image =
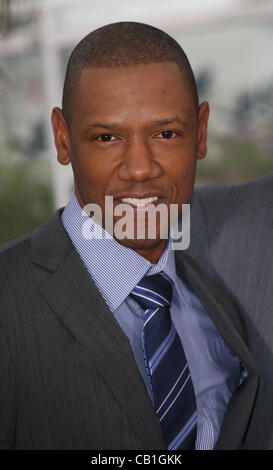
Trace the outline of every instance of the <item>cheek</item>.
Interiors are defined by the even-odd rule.
[[[107,168],[103,160],[103,159],[91,155],[90,152],[84,152],[84,150],[76,154],[72,162],[72,166],[75,178],[83,183],[88,183],[98,187],[102,185],[107,176]]]
[[[168,173],[171,179],[176,182],[176,184],[182,183],[184,184],[189,181],[189,184],[194,176],[196,163],[196,156],[194,152],[187,153],[182,151],[177,157],[173,159],[169,159],[168,164],[165,168],[166,173]]]
[[[174,188],[174,198],[177,203],[187,203],[191,195],[193,189],[195,177],[195,173],[196,159],[192,156],[189,158],[185,158],[185,156],[181,156],[181,158],[175,161],[169,169],[168,175],[171,182]]]
[[[86,158],[82,155],[72,161],[72,166],[74,174],[75,183],[75,187],[80,195],[82,200],[85,204],[90,203],[97,203],[102,204],[104,200],[104,196],[107,191],[106,191],[109,178],[108,177],[105,166],[95,159],[91,159],[90,157]]]

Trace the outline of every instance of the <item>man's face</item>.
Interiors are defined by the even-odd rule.
[[[206,130],[208,115],[208,106],[206,102],[200,106],[199,115],[189,88],[176,64],[172,63],[155,63],[128,67],[106,68],[96,68],[92,67],[83,70],[75,96],[69,129],[65,123],[59,109],[54,108],[52,119],[59,162],[63,164],[71,162],[74,174],[76,195],[81,206],[91,203],[99,204],[104,215],[105,195],[113,196],[114,206],[129,199],[155,198],[155,204],[177,204],[180,211],[182,204],[188,203],[193,189],[196,159],[204,157],[206,153]],[[143,256],[155,262],[163,250],[166,240],[161,240],[157,230],[157,238],[153,240],[126,239],[120,242],[136,250]],[[137,201],[131,201],[134,209]]]

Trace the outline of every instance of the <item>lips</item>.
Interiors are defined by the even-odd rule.
[[[125,192],[115,196],[114,199],[117,204],[121,203],[124,204],[128,204],[135,208],[142,208],[148,205],[152,205],[156,206],[160,203],[167,199],[165,194],[158,190],[152,191],[154,190],[145,191],[137,191],[129,193]]]
[[[148,204],[152,204],[157,202],[159,198],[157,197],[159,196],[153,196],[149,197],[142,198],[128,197],[122,198],[119,200],[123,203],[128,203],[136,207],[140,206],[144,206]]]

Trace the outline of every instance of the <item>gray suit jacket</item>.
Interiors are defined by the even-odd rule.
[[[245,449],[273,449],[273,209],[273,173],[243,185],[218,185],[198,188],[194,194],[191,212],[191,242],[188,253],[197,260],[201,268],[207,272],[211,278],[224,287],[243,314],[248,333],[250,350],[261,373],[261,380],[255,409],[245,441]]]
[[[142,378],[137,366],[128,340],[105,303],[76,252],[61,223],[59,210],[50,219],[32,233],[3,246],[0,255],[0,440],[1,449],[166,449],[160,426]],[[238,313],[224,292],[209,281],[199,270],[194,261],[182,253],[177,253],[177,267],[186,278],[202,301],[229,347],[246,365],[249,371],[247,380],[240,386],[231,399],[217,447],[221,449],[241,449],[253,410],[258,384],[258,372],[246,346],[245,330]]]

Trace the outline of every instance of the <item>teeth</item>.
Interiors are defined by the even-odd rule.
[[[155,197],[143,198],[142,199],[136,198],[122,198],[121,201],[125,203],[128,203],[135,206],[140,205],[144,205],[152,203],[158,200],[158,198],[156,195]]]

